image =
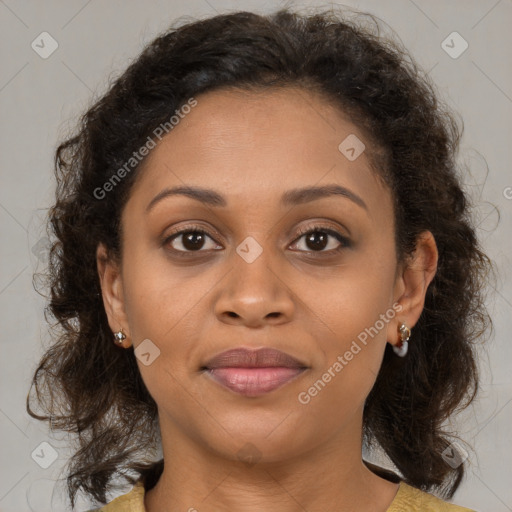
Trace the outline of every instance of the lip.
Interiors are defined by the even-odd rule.
[[[288,354],[273,348],[249,349],[241,347],[223,352],[215,356],[206,362],[203,368],[212,369],[232,367],[245,368],[262,368],[275,367],[298,368],[306,368],[305,364]]]
[[[263,395],[283,386],[304,372],[308,367],[303,363],[290,355],[278,350],[270,348],[264,348],[256,350],[251,350],[243,348],[238,348],[223,352],[209,360],[202,368],[204,373],[223,386],[241,395],[253,397]]]

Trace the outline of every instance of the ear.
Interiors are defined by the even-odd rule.
[[[397,313],[394,319],[388,325],[387,339],[393,345],[400,343],[400,336],[398,331],[400,324],[404,324],[412,330],[423,311],[427,289],[434,277],[437,270],[438,252],[434,237],[430,231],[425,231],[418,236],[415,248],[413,252],[398,269],[394,292],[394,302],[400,304],[396,308]],[[414,332],[411,337],[413,340]]]
[[[127,348],[131,345],[130,339],[131,339],[125,310],[122,277],[119,264],[110,257],[104,244],[100,243],[97,248],[96,255],[97,266],[102,292],[103,301],[109,324],[113,334],[122,328],[126,338],[120,346]],[[112,334],[113,343],[114,338]]]

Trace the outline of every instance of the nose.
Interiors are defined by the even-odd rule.
[[[293,315],[294,309],[293,294],[282,273],[272,266],[267,255],[270,251],[263,250],[259,257],[250,263],[246,261],[234,251],[233,258],[233,263],[215,304],[215,312],[220,321],[234,325],[238,324],[253,328],[262,327],[268,324],[276,325],[290,321]]]

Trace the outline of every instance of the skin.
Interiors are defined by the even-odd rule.
[[[403,323],[413,329],[423,309],[426,290],[436,271],[437,253],[434,239],[428,231],[419,236],[415,253],[403,264],[397,263],[391,193],[371,169],[365,152],[351,162],[337,148],[350,133],[365,141],[363,133],[325,99],[300,89],[290,88],[259,93],[228,90],[210,92],[197,97],[198,105],[150,152],[122,214],[122,262],[109,261],[104,245],[98,245],[97,260],[106,312],[113,333],[122,327],[127,337],[122,346],[135,348],[147,338],[159,348],[160,354],[148,367],[137,360],[143,380],[158,406],[165,469],[157,485],[144,496],[148,512],[195,510],[202,511],[324,511],[329,510],[385,512],[393,500],[399,487],[371,472],[362,461],[362,415],[364,402],[375,381],[387,343],[399,343],[398,327]],[[261,397],[244,397],[221,386],[198,370],[207,360],[225,349],[275,347],[306,363],[309,368],[296,379]],[[307,405],[299,402],[298,395],[312,386],[363,331],[371,326],[397,303],[401,309]],[[291,189],[337,183],[361,197],[366,208],[338,194],[291,207],[280,205],[281,195]],[[228,206],[207,206],[185,195],[167,196],[146,213],[146,207],[165,188],[187,184],[214,189],[225,197]],[[350,240],[348,247],[331,235],[323,248],[309,244],[298,228],[333,229]],[[182,235],[163,243],[173,229],[192,228],[211,232],[181,259],[174,254],[187,249]],[[262,254],[249,264],[235,250],[250,235],[262,247]],[[239,460],[239,451],[251,445],[259,460],[252,464]]]

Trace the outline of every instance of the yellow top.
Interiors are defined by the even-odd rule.
[[[393,501],[386,512],[477,512],[473,510],[448,503],[432,495],[401,482],[397,493]],[[144,505],[144,499],[145,491],[143,481],[139,480],[130,492],[119,497],[101,508],[91,512],[146,512]]]

